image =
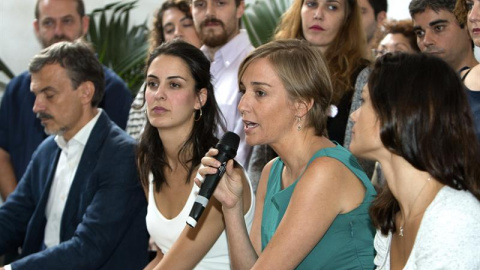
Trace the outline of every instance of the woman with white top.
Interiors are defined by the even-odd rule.
[[[202,158],[208,150],[216,144],[218,140],[215,136],[220,117],[211,82],[210,63],[201,51],[192,45],[182,41],[174,41],[160,45],[151,53],[147,63],[145,95],[147,122],[137,150],[137,164],[141,179],[148,201],[148,210],[146,220],[148,231],[159,248],[156,258],[144,269],[230,269],[230,263],[223,215],[221,205],[215,198],[211,199],[194,229],[189,227],[186,222],[199,189],[192,181]],[[234,170],[241,175],[246,188],[242,195],[244,202],[244,216],[246,224],[250,228],[253,219],[254,197],[250,183],[242,168],[238,164]]]
[[[377,252],[375,263],[378,269],[480,269],[480,258],[478,248],[480,241],[480,148],[475,136],[471,113],[462,83],[456,72],[441,59],[424,54],[388,54],[378,58],[364,90],[362,106],[351,115],[353,122],[353,138],[350,148],[355,155],[379,161],[387,183],[372,204],[370,214],[377,229],[374,245]]]

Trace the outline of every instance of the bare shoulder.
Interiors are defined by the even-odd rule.
[[[472,68],[466,77],[464,81],[466,87],[469,89],[473,91],[480,91],[480,64]]]
[[[263,199],[266,192],[269,175],[272,168],[273,164],[278,158],[274,158],[266,164],[262,170],[261,176],[260,179],[257,189],[256,193],[257,197]]]
[[[334,178],[340,180],[345,179],[345,177],[349,175],[354,176],[352,172],[340,161],[334,158],[326,156],[322,156],[324,157],[319,157],[312,161],[313,162],[309,165],[304,174],[305,177],[311,176],[317,179],[330,179]]]
[[[361,180],[346,166],[340,161],[331,157],[319,157],[314,160],[306,170],[296,187],[305,197],[308,194],[317,198],[321,197],[325,199],[324,201],[335,202],[340,213],[345,213],[357,207],[363,200],[365,192],[365,188]]]

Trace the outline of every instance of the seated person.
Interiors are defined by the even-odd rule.
[[[199,191],[193,180],[201,159],[210,148],[215,146],[218,140],[215,136],[218,126],[223,126],[211,81],[210,62],[199,49],[188,43],[181,41],[166,42],[151,53],[147,63],[145,98],[148,121],[140,139],[137,154],[137,161],[140,178],[148,200],[147,227],[150,234],[158,248],[156,257],[145,269],[231,269],[223,215],[220,203],[212,197],[197,225],[192,229],[186,223]],[[246,186],[242,195],[245,206],[243,215],[248,228],[252,225],[254,207],[254,195],[248,179],[240,165],[236,170],[242,177]]]
[[[35,150],[47,136],[44,131],[39,120],[31,110],[34,105],[35,97],[30,91],[31,75],[27,70],[11,80],[6,88],[0,108],[0,194],[4,201],[21,179]],[[34,31],[43,49],[59,41],[72,41],[83,38],[89,28],[89,18],[85,13],[84,0],[36,0],[35,10]],[[105,92],[98,106],[106,112],[110,119],[123,129],[126,127],[129,109],[132,102],[132,96],[126,84],[120,77],[107,67],[103,66],[105,81]]]
[[[106,113],[98,107],[105,89],[103,68],[90,47],[83,43],[59,42],[43,50],[31,60],[29,70],[32,75],[31,91],[35,96],[33,111],[42,123],[46,133],[51,135],[36,150],[19,185],[0,209],[0,254],[22,247],[20,258],[4,268],[13,270],[28,269],[140,269],[147,264],[147,254],[148,236],[145,223],[146,203],[138,178],[134,156],[135,141],[109,119]]]
[[[363,103],[351,116],[354,122],[352,142],[350,148],[355,155],[378,161],[386,178],[386,184],[372,204],[370,213],[377,230],[374,246],[377,252],[374,264],[380,269],[480,269],[480,260],[478,250],[480,222],[480,147],[475,137],[472,119],[463,85],[455,70],[441,59],[425,54],[400,54],[385,54],[377,60],[362,95]]]
[[[259,47],[242,62],[239,72],[239,82],[242,98],[238,106],[243,118],[247,143],[251,145],[268,144],[280,156],[268,162],[263,171],[259,183],[253,223],[250,236],[243,218],[244,208],[243,190],[247,187],[241,177],[233,168],[232,159],[227,164],[227,169],[213,194],[222,204],[232,265],[234,269],[373,269],[374,250],[373,245],[374,229],[368,214],[368,208],[376,193],[372,185],[353,155],[339,144],[327,139],[327,117],[333,90],[326,62],[320,50],[306,41],[290,39],[275,41]],[[216,173],[221,163],[213,157],[218,153],[213,148],[202,161],[203,167],[199,169],[200,176]]]

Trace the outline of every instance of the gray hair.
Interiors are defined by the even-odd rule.
[[[102,64],[98,60],[92,48],[86,43],[82,41],[68,42],[67,41],[54,44],[49,47],[44,49],[32,59],[29,65],[29,69],[30,73],[38,73],[45,65],[58,64],[66,69],[68,77],[71,81],[72,88],[76,90],[81,83],[88,81],[93,83],[95,87],[95,91],[91,103],[92,107],[98,107],[99,104],[103,97],[105,89],[105,82],[103,68]]]

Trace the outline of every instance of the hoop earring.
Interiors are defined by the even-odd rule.
[[[297,131],[301,131],[302,127],[301,121],[301,117],[297,117]]]
[[[200,107],[199,112],[199,114],[198,118],[194,119],[195,122],[197,122],[201,119],[202,115],[202,110]]]

